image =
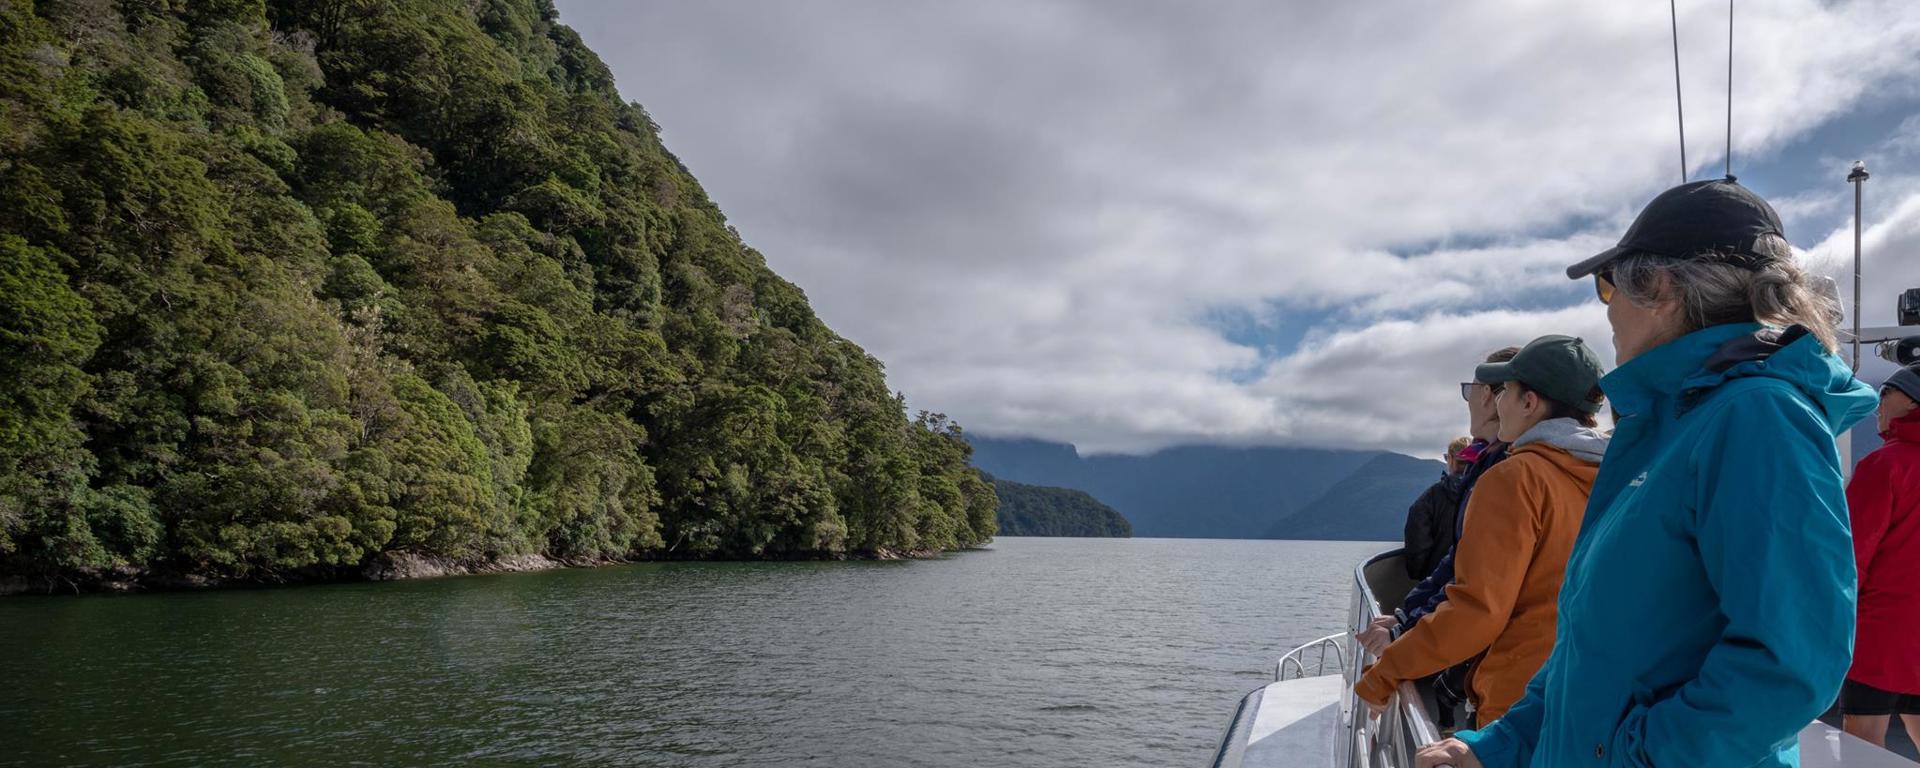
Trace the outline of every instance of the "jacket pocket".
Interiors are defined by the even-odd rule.
[[[1646,734],[1646,718],[1651,708],[1665,697],[1643,683],[1635,682],[1606,746],[1595,745],[1596,755],[1605,757],[1599,764],[1611,766],[1629,766],[1633,768],[1652,768],[1654,761],[1647,753]]]

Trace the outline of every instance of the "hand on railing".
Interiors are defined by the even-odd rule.
[[[1466,744],[1456,739],[1447,739],[1421,748],[1415,755],[1415,768],[1483,768],[1481,763]]]
[[[1384,617],[1384,621],[1377,620],[1355,634],[1356,641],[1369,653],[1376,657],[1381,656],[1392,640],[1390,627],[1393,622],[1392,617]]]

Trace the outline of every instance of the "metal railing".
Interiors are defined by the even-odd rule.
[[[1316,639],[1287,652],[1275,663],[1275,682],[1340,673],[1345,684],[1339,703],[1341,735],[1336,741],[1332,764],[1344,768],[1413,768],[1415,753],[1422,747],[1440,740],[1441,734],[1434,722],[1424,693],[1412,682],[1401,683],[1382,716],[1372,717],[1367,706],[1354,695],[1353,687],[1372,656],[1356,642],[1354,634],[1380,616],[1383,595],[1396,605],[1413,585],[1400,564],[1400,549],[1373,556],[1356,568],[1347,631]],[[1243,725],[1243,712],[1236,715],[1216,759],[1217,765],[1234,740],[1234,730]],[[1330,655],[1337,669],[1327,667]]]
[[[1344,666],[1348,688],[1343,700],[1348,734],[1342,745],[1347,752],[1339,756],[1338,764],[1354,768],[1412,768],[1414,754],[1422,747],[1440,740],[1440,731],[1435,725],[1425,699],[1412,682],[1402,682],[1385,712],[1378,719],[1370,716],[1368,709],[1352,692],[1352,684],[1358,681],[1361,672],[1374,657],[1355,642],[1352,647],[1354,663]],[[1374,579],[1385,581],[1399,578],[1399,549],[1374,556],[1356,568],[1352,605],[1350,609],[1350,628],[1354,633],[1365,628],[1378,616],[1384,615],[1374,589]]]
[[[1348,639],[1348,633],[1343,632],[1326,636],[1297,647],[1282,656],[1276,664],[1274,678],[1276,682],[1287,680],[1331,674],[1326,665],[1328,649],[1333,651],[1336,664],[1334,671],[1345,673],[1347,667],[1345,643]],[[1306,658],[1312,653],[1315,659],[1310,673]],[[1290,668],[1296,673],[1290,677],[1286,674]]]
[[[1426,712],[1425,700],[1411,681],[1401,683],[1387,709],[1375,724],[1370,735],[1374,741],[1375,753],[1385,758],[1374,764],[1399,768],[1410,768],[1415,764],[1414,757],[1420,748],[1441,740],[1439,732]]]

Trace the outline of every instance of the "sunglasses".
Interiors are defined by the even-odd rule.
[[[1473,398],[1473,387],[1477,385],[1488,386],[1491,394],[1496,396],[1502,392],[1505,387],[1505,383],[1497,384],[1487,385],[1476,382],[1462,382],[1460,385],[1460,392],[1463,400],[1471,402]]]
[[[1605,268],[1594,273],[1596,294],[1603,305],[1610,304],[1617,288],[1612,281],[1613,274],[1611,268]]]

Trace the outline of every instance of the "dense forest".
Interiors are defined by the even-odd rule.
[[[910,418],[873,357],[824,326],[799,289],[771,272],[662,143],[646,111],[619,98],[608,70],[544,0],[0,0],[0,575],[47,577],[154,571],[269,580],[305,569],[353,568],[395,553],[473,562],[534,553],[574,561],[637,557],[751,557],[950,549],[979,544],[995,534],[996,494],[973,467],[960,428],[936,413]]]
[[[999,500],[998,534],[1009,536],[1132,537],[1132,526],[1124,516],[1086,492],[1067,488],[1030,485],[989,476]]]

